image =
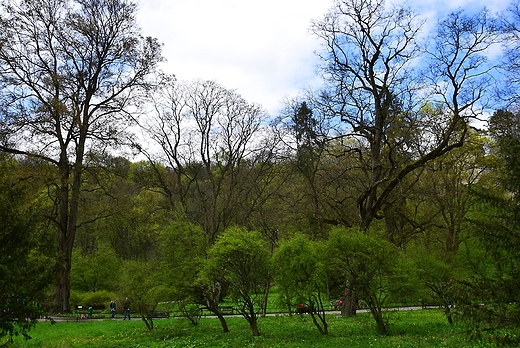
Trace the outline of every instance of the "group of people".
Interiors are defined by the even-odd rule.
[[[124,317],[123,320],[126,320],[127,316],[129,321],[130,319],[130,301],[128,297],[126,297],[124,302],[123,309],[123,313]],[[113,300],[112,300],[110,304],[111,314],[111,318],[114,319],[116,314],[117,304],[115,299]]]

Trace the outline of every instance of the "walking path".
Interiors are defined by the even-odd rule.
[[[84,318],[82,319],[77,316],[64,317],[62,316],[49,316],[45,318],[39,320],[41,321],[60,322],[78,322],[101,321],[108,320],[123,321],[123,317],[109,318]],[[408,307],[396,307],[386,309],[392,311],[402,311],[419,310],[427,308],[439,308],[437,307],[406,306]],[[276,316],[287,315],[287,313],[268,313],[267,316]],[[335,310],[330,311],[326,311],[327,314],[333,314],[340,315],[342,312]],[[241,317],[241,314],[229,314],[224,317]],[[368,309],[358,309],[356,313],[365,313],[369,311]],[[204,315],[203,318],[217,318],[216,316],[212,315]],[[134,316],[134,320],[141,320],[140,316]],[[161,319],[166,319],[164,318],[154,318],[154,320]]]

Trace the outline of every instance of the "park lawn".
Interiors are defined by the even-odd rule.
[[[197,347],[354,347],[493,347],[493,344],[469,340],[465,335],[462,328],[456,325],[450,326],[440,310],[419,310],[417,311],[403,311],[392,313],[390,317],[390,336],[381,336],[376,334],[374,321],[368,313],[361,313],[352,318],[342,318],[333,314],[328,317],[329,335],[321,335],[314,326],[310,315],[280,316],[271,316],[259,319],[260,337],[253,337],[246,320],[240,317],[226,317],[231,332],[222,334],[219,320],[212,318],[201,318],[198,326],[194,326],[184,319],[159,319],[155,321],[155,329],[149,332],[139,318],[131,321],[116,321],[108,320],[100,321],[60,322],[52,325],[48,322],[39,323],[30,333],[33,339],[26,341],[21,337],[15,337],[12,347]]]

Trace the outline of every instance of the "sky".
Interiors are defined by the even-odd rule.
[[[258,103],[272,116],[276,116],[285,98],[293,97],[306,88],[317,88],[321,81],[315,70],[319,62],[315,53],[320,47],[320,41],[308,31],[312,20],[319,20],[333,4],[332,0],[137,0],[139,5],[138,22],[144,35],[155,37],[163,44],[163,54],[167,61],[161,66],[164,71],[175,74],[178,80],[190,80],[195,79],[214,80],[226,88],[235,90],[249,102]],[[508,7],[509,0],[408,0],[407,4],[434,24],[437,17],[460,8],[474,9],[486,6],[493,12],[501,11]]]

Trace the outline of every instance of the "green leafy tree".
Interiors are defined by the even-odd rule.
[[[223,298],[224,294],[227,294],[228,285],[224,280],[225,273],[223,269],[217,268],[214,263],[212,264],[208,261],[204,262],[195,282],[196,291],[201,294],[202,300],[206,308],[217,316],[222,327],[222,331],[225,333],[229,332],[229,328],[226,320],[220,309],[220,303]]]
[[[161,275],[163,284],[166,286],[167,290],[166,294],[168,301],[175,301],[179,306],[180,311],[196,325],[201,306],[206,306],[203,294],[201,290],[194,281],[198,276],[206,256],[208,242],[206,233],[201,227],[184,221],[175,221],[160,231],[159,239],[160,251]]]
[[[120,293],[124,294],[124,298],[128,297],[130,301],[130,316],[137,313],[145,324],[148,330],[154,329],[153,313],[156,309],[159,302],[167,297],[167,288],[162,282],[160,276],[160,271],[156,262],[146,261],[139,261],[129,260],[124,262],[120,278]],[[120,301],[120,306],[125,302]]]
[[[271,266],[275,275],[275,281],[281,291],[282,300],[288,307],[289,313],[292,313],[292,309],[295,304],[302,304],[312,317],[313,322],[321,334],[328,334],[328,327],[325,312],[325,307],[323,303],[323,298],[327,288],[322,246],[315,242],[310,241],[304,234],[297,234],[289,239],[282,241],[273,256],[271,262]]]
[[[472,271],[471,276],[457,280],[455,284],[457,292],[456,306],[463,320],[473,329],[475,334],[479,336],[486,332],[497,337],[502,336],[495,330],[516,327],[520,324],[520,312],[518,306],[520,291],[518,280],[520,276],[520,165],[520,147],[519,114],[500,110],[491,117],[489,130],[495,145],[491,150],[490,155],[493,159],[494,167],[479,184],[473,187],[474,199],[480,204],[467,215],[473,225],[471,238],[468,242],[467,262]]]
[[[356,295],[365,302],[376,323],[378,332],[382,334],[388,334],[388,321],[385,315],[385,309],[392,300],[401,299],[413,293],[416,288],[414,280],[416,279],[413,266],[398,248],[386,240],[366,234],[356,229],[347,229],[338,227],[333,229],[330,233],[326,250],[328,251],[328,267],[332,270],[339,270],[336,274],[345,277]]]
[[[452,264],[449,263],[439,257],[435,257],[434,253],[430,251],[428,253],[424,248],[419,248],[412,251],[410,247],[407,252],[413,256],[420,282],[425,288],[419,299],[423,306],[431,304],[437,305],[441,305],[449,323],[453,325],[453,290],[451,284],[452,279],[458,275]]]
[[[73,252],[74,261],[71,272],[71,289],[82,292],[94,292],[102,290],[113,291],[117,289],[119,280],[118,279],[120,271],[120,261],[116,256],[114,250],[109,247],[102,247],[90,254],[83,254],[78,250]]]
[[[266,242],[260,233],[235,227],[228,229],[220,236],[215,244],[209,249],[207,262],[202,271],[203,280],[220,279],[228,288],[228,293],[234,304],[235,309],[247,320],[254,336],[260,336],[257,321],[262,310],[265,292],[265,286],[269,279],[269,253]]]
[[[15,160],[7,158],[3,153],[0,157],[0,337],[7,335],[11,336],[21,334],[29,339],[28,331],[48,309],[45,305],[45,295],[49,282],[50,273],[49,260],[39,251],[38,244],[44,240],[37,240],[37,231],[41,217],[40,208],[36,205],[31,186],[27,181],[19,180],[18,173],[20,169]]]

